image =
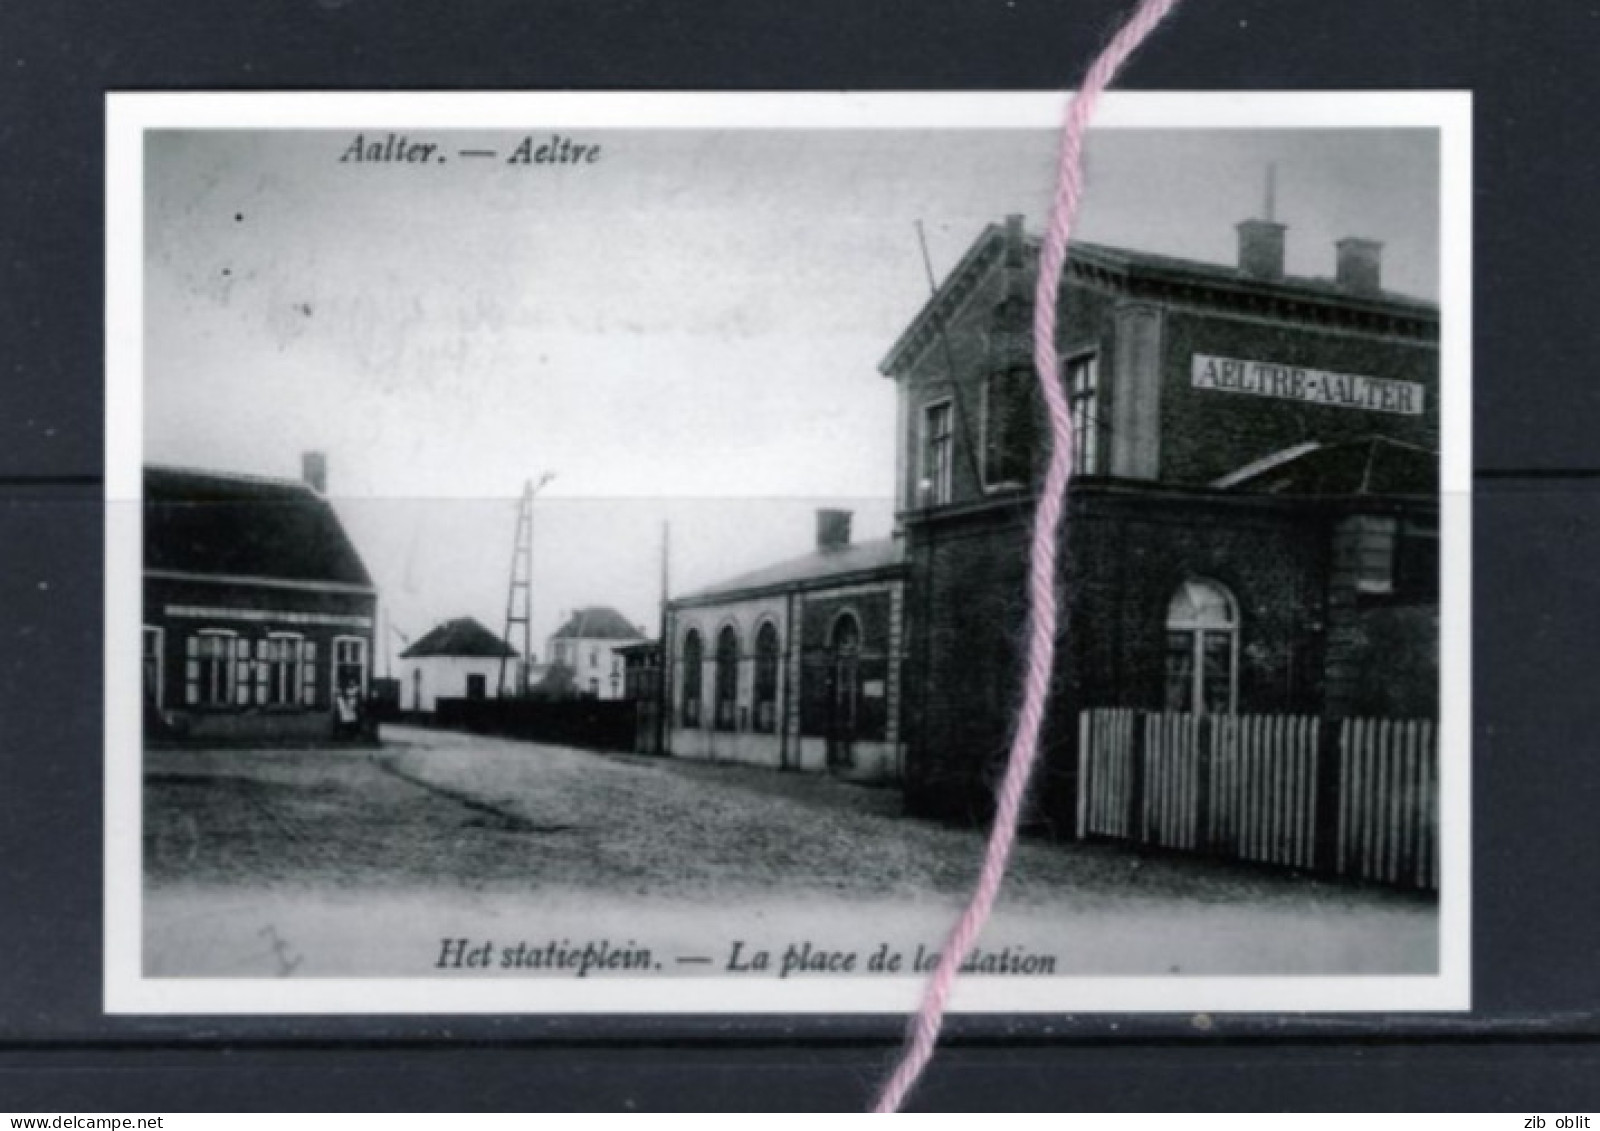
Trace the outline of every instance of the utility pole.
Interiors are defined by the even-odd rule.
[[[669,668],[670,644],[668,636],[669,566],[670,524],[664,520],[662,526],[660,573],[660,629],[658,643],[655,753],[662,755],[666,754],[667,719],[671,696],[670,691]]]
[[[529,693],[529,671],[532,661],[531,637],[532,601],[533,504],[535,496],[554,478],[554,473],[545,472],[537,482],[527,480],[519,502],[511,565],[503,640],[514,648],[516,631],[520,627],[522,660],[516,679],[515,695],[522,699]],[[497,697],[508,698],[506,672],[508,657],[502,654],[497,681]]]

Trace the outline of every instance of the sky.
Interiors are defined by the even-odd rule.
[[[566,135],[602,149],[598,162],[518,167],[502,160],[525,135],[507,132],[411,131],[451,159],[418,164],[340,162],[358,131],[154,131],[146,137],[145,461],[293,477],[306,450],[328,453],[331,495],[377,583],[395,648],[447,617],[469,615],[502,629],[518,495],[524,482],[553,472],[536,505],[534,589],[536,651],[567,609],[609,604],[653,631],[658,619],[663,524],[671,525],[670,590],[676,594],[810,549],[817,506],[852,508],[857,539],[887,536],[893,525],[894,387],[876,367],[929,296],[915,225],[922,222],[934,271],[942,279],[987,225],[1017,212],[1038,232],[1053,183],[1055,132],[1040,130],[581,130]],[[1261,214],[1266,167],[1276,166],[1276,217],[1288,225],[1288,272],[1331,276],[1334,240],[1353,234],[1383,240],[1385,287],[1430,299],[1438,296],[1438,146],[1432,132],[1384,130],[1103,130],[1091,134],[1079,238],[1229,265],[1236,256],[1236,221]],[[460,149],[493,149],[500,159],[459,159]],[[405,131],[365,130],[367,142]]]

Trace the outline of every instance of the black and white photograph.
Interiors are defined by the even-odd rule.
[[[892,1012],[912,1006],[975,882],[1021,695],[1029,534],[1050,440],[1031,342],[1040,253],[1056,175],[1062,95],[113,95],[108,122],[107,1008],[114,1012]],[[1088,136],[1085,190],[1060,289],[1058,345],[1076,456],[1062,541],[1062,618],[1041,758],[1000,898],[956,989],[956,1010],[1449,1010],[1469,1005],[1470,164],[1465,95],[1115,95]]]

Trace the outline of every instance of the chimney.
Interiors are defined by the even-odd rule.
[[[1024,263],[1024,216],[1020,214],[1010,214],[1005,218],[1004,237],[1004,247],[1005,251],[1004,266],[1011,268],[1021,268]]]
[[[302,459],[302,477],[305,483],[319,494],[327,494],[327,458],[325,453],[319,451],[303,452]]]
[[[1273,220],[1249,219],[1237,223],[1238,241],[1238,271],[1247,277],[1267,281],[1282,281],[1284,274],[1285,240],[1286,226]]]
[[[1353,294],[1372,296],[1381,294],[1381,264],[1383,243],[1375,240],[1357,237],[1347,237],[1336,242],[1336,281],[1341,288]]]
[[[852,512],[847,510],[833,509],[819,509],[816,513],[817,548],[821,551],[832,551],[844,549],[850,545]]]

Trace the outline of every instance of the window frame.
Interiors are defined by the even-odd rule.
[[[831,690],[830,717],[834,730],[838,729],[841,683],[848,673],[849,679],[849,718],[846,733],[854,737],[860,726],[863,683],[861,668],[865,649],[865,627],[861,616],[852,608],[845,608],[836,613],[828,626],[827,649]],[[847,650],[841,646],[841,631],[847,623],[853,627],[853,649]]]
[[[244,639],[237,630],[207,627],[195,630],[188,639],[197,643],[192,655],[186,655],[186,664],[193,664],[193,671],[186,670],[185,676],[187,705],[206,710],[228,710],[247,706],[246,697],[240,694],[240,673],[244,664],[248,664],[248,656],[240,657],[239,645]],[[220,664],[222,698],[212,697],[209,693],[217,682],[216,678],[206,678],[206,664]],[[225,642],[220,658],[203,656],[204,641]]]
[[[1073,431],[1073,474],[1090,476],[1099,474],[1101,459],[1102,395],[1104,391],[1100,362],[1100,351],[1096,348],[1077,350],[1063,357],[1061,379]],[[1091,376],[1089,391],[1084,395],[1075,389],[1074,371],[1086,365]],[[1081,419],[1077,408],[1085,402],[1089,405],[1088,419]]]
[[[740,697],[740,665],[742,657],[742,643],[736,624],[727,621],[718,629],[714,653],[713,706],[712,730],[735,732],[739,730],[738,712]],[[731,641],[731,649],[724,650],[724,641]]]
[[[1238,713],[1239,671],[1242,631],[1240,604],[1230,588],[1209,577],[1186,577],[1177,587],[1167,601],[1163,620],[1166,648],[1163,653],[1163,686],[1170,689],[1171,640],[1175,634],[1186,634],[1189,639],[1187,650],[1190,666],[1186,708],[1179,712],[1201,716],[1219,713],[1233,715]],[[1205,647],[1208,636],[1224,636],[1228,643],[1228,699],[1226,712],[1207,710],[1205,698]],[[1200,619],[1174,621],[1173,606],[1191,585],[1207,588],[1221,597],[1227,609],[1228,620],[1225,626]]]
[[[917,477],[918,507],[935,507],[949,505],[954,499],[955,400],[952,395],[923,402],[920,407]],[[947,425],[942,437],[945,457],[939,469],[940,475],[936,481],[932,473],[932,416],[939,411],[944,412]]]
[[[758,624],[755,635],[754,654],[754,669],[752,685],[752,729],[760,733],[778,734],[778,709],[781,696],[783,638],[774,619],[767,617]],[[771,704],[770,719],[764,716],[763,708]],[[770,650],[764,649],[763,640],[771,640]]]
[[[329,661],[329,704],[336,702],[340,687],[340,668],[346,665],[340,656],[340,645],[348,642],[360,645],[360,663],[361,677],[357,687],[357,693],[359,701],[365,701],[368,694],[368,681],[370,673],[370,652],[369,643],[366,637],[350,635],[337,635],[332,639]]]
[[[286,709],[304,707],[306,698],[305,675],[306,654],[304,633],[285,631],[268,632],[261,642],[265,655],[258,658],[260,665],[256,674],[257,704],[269,708]],[[288,684],[287,697],[279,698],[279,672],[282,668]],[[275,647],[291,643],[290,658],[284,659],[275,655]],[[264,684],[265,694],[260,693]]]
[[[680,726],[684,729],[702,729],[704,681],[704,638],[698,627],[689,627],[684,634],[680,651],[680,664],[682,668],[682,676],[680,680]]]

